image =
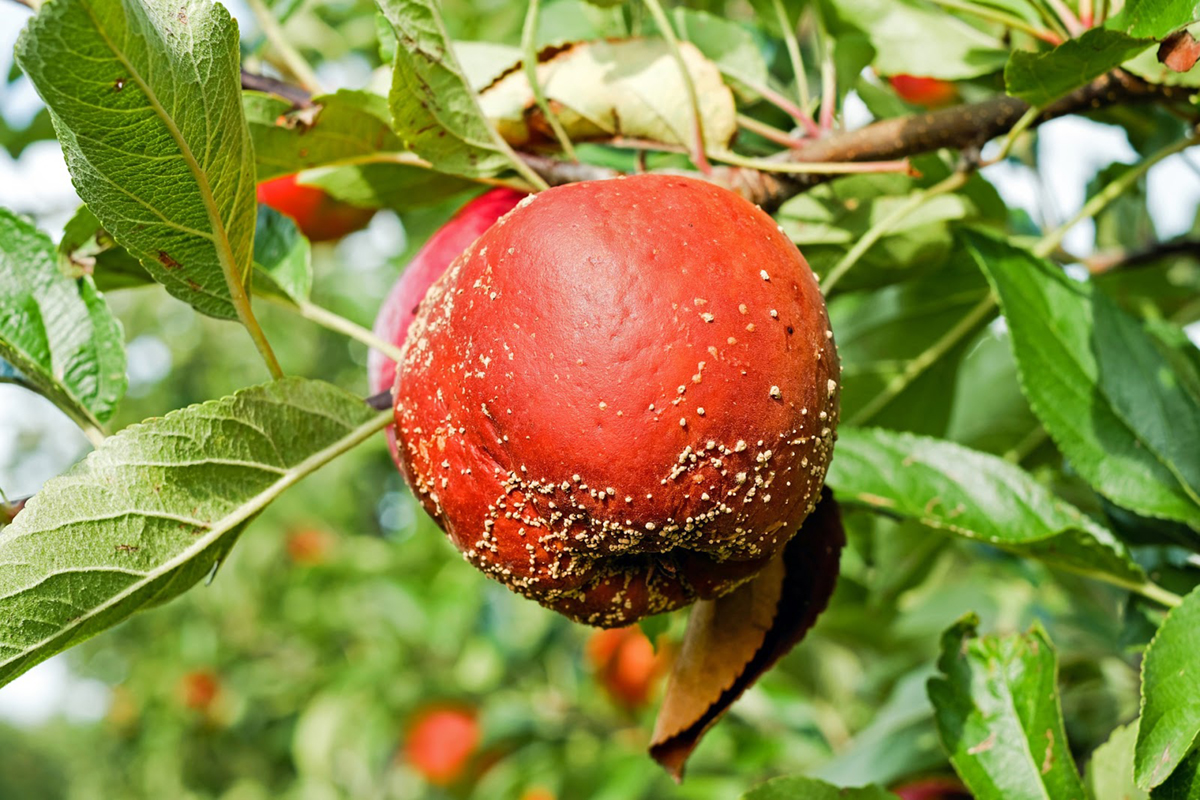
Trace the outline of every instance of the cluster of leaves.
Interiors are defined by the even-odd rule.
[[[484,182],[537,190],[561,167],[580,171],[649,167],[709,169],[710,162],[763,172],[845,171],[845,166],[800,164],[808,141],[834,137],[837,112],[852,89],[879,120],[913,111],[863,69],[949,79],[966,100],[1006,94],[1042,107],[1119,66],[1161,83],[1196,85],[1196,71],[1176,74],[1155,59],[1158,43],[1193,21],[1193,3],[1128,0],[1120,12],[1097,19],[1091,5],[874,0],[756,3],[752,24],[731,19],[722,3],[664,13],[657,2],[594,9],[568,0],[530,9],[521,42],[455,43],[431,0],[383,0],[361,49],[378,60],[385,91],[346,90],[305,99],[240,89],[241,45],[235,23],[219,3],[168,4],[159,0],[51,0],[31,19],[18,44],[18,62],[43,99],[83,203],[57,244],[24,219],[0,210],[0,377],[47,396],[89,435],[97,449],[68,473],[49,482],[0,534],[0,683],[144,608],[172,599],[221,566],[244,527],[288,487],[383,429],[390,420],[329,379],[286,377],[249,298],[253,295],[313,317],[313,252],[292,222],[254,204],[255,182],[294,173],[348,203],[409,213],[447,201]],[[1200,780],[1200,677],[1191,669],[1200,618],[1200,574],[1180,565],[1200,551],[1200,357],[1180,329],[1198,318],[1196,267],[1171,257],[1077,281],[1060,267],[1063,226],[1045,234],[1005,205],[973,166],[926,154],[888,173],[841,177],[783,203],[778,220],[822,274],[845,369],[843,425],[829,484],[850,509],[849,530],[861,563],[845,568],[843,597],[879,579],[891,601],[922,585],[952,536],[1011,554],[1008,567],[1114,586],[1145,647],[1137,728],[1117,729],[1082,777],[1060,708],[1058,661],[1047,631],[980,636],[969,614],[945,632],[925,707],[957,774],[977,797],[1195,797]],[[126,392],[124,334],[103,293],[153,283],[214,320],[240,320],[276,379],[105,434]],[[1137,115],[1097,112],[1127,129],[1145,160],[1106,171],[1080,216],[1097,215],[1098,245],[1129,250],[1144,248],[1145,197],[1140,188],[1149,166],[1190,144],[1184,123],[1160,108]],[[752,798],[831,794],[812,778],[780,778],[750,792]],[[922,751],[908,764],[866,774],[885,782],[942,762]],[[895,743],[908,725],[877,719],[879,742]],[[820,65],[820,97],[811,97],[804,57]]]

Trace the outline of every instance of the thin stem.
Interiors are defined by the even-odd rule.
[[[282,60],[286,67],[305,89],[314,94],[321,92],[321,86],[315,72],[308,62],[291,43],[278,21],[262,0],[247,0],[248,5],[263,30],[263,34]]]
[[[1093,9],[1093,0],[1080,0],[1079,5],[1080,9],[1079,18],[1080,23],[1086,28],[1090,29],[1095,24],[1095,17]]]
[[[553,133],[565,155],[573,162],[578,162],[578,158],[568,134],[546,99],[538,74],[538,58],[535,43],[540,6],[539,0],[529,0],[527,12],[524,23],[522,35],[523,66],[526,77],[530,85],[537,105],[552,129]]]
[[[1056,33],[1061,35],[1062,39],[1069,38],[1069,34],[1062,20],[1052,11],[1044,0],[1029,0],[1044,22]]]
[[[293,301],[271,294],[258,295],[263,299],[275,305],[286,308],[315,323],[332,331],[342,334],[382,353],[394,361],[400,361],[400,348],[381,339],[371,331],[362,326],[310,301],[305,300]]]
[[[1133,592],[1169,608],[1176,608],[1182,605],[1183,601],[1182,597],[1156,584],[1148,579],[1142,583],[1137,583],[1123,580],[1116,576],[1105,573],[1079,570],[1078,574]]]
[[[804,147],[804,142],[775,127],[743,114],[738,114],[736,119],[739,126],[770,141],[788,148],[798,149]]]
[[[805,131],[807,135],[814,138],[820,135],[821,131],[817,124],[807,112],[768,86],[748,83],[742,80],[747,87],[762,96],[762,98],[791,116]]]
[[[1018,17],[990,8],[976,5],[956,0],[931,0],[937,5],[971,14],[980,18],[1024,32],[1038,39],[1054,45],[1061,44],[1063,38],[1053,33],[1033,26]]]
[[[832,38],[825,32],[823,25],[818,28],[821,33],[821,80],[822,88],[819,125],[822,131],[832,131],[837,102],[836,69],[833,58]]]
[[[1080,222],[1095,215],[1133,185],[1155,165],[1166,158],[1195,144],[1196,140],[1189,135],[1163,148],[1141,161],[1129,170],[1111,182],[1084,204],[1076,214],[1053,231],[1045,235],[1032,250],[1038,256],[1044,258],[1054,252],[1061,244],[1070,229]]]
[[[706,175],[711,174],[712,169],[706,155],[706,145],[700,103],[691,73],[685,60],[676,35],[661,5],[659,0],[643,0],[645,6],[651,14],[680,70],[691,108],[694,133],[694,144],[692,156],[697,168]]]
[[[1048,3],[1065,26],[1068,32],[1073,36],[1078,36],[1084,32],[1085,28],[1081,21],[1063,0],[1047,0]]]
[[[996,309],[996,300],[990,293],[966,314],[955,326],[950,329],[932,345],[910,362],[902,373],[891,380],[881,392],[877,395],[850,420],[851,425],[863,425],[885,407],[909,386],[915,380],[955,346],[976,330]]]
[[[1042,112],[1042,107],[1031,107],[1025,113],[1009,131],[1001,143],[999,152],[995,157],[980,166],[988,166],[1005,160],[1008,156],[1017,139],[1023,133],[1035,122]]]
[[[743,156],[731,151],[713,151],[709,155],[715,160],[764,172],[792,174],[815,174],[830,175],[893,172],[908,172],[911,168],[907,159],[887,161],[825,162],[789,162]]]
[[[782,30],[786,47],[797,86],[797,92],[800,108],[807,109],[810,103],[807,82],[807,75],[794,27],[791,23],[782,0],[773,0],[773,7]]]
[[[888,215],[876,223],[862,235],[854,245],[831,269],[821,283],[822,292],[827,296],[844,276],[876,242],[889,232],[898,223],[932,197],[956,190],[966,183],[967,173],[959,171],[927,189],[912,193]]]
[[[1018,465],[1047,440],[1049,434],[1040,424],[1035,427],[1015,445],[1003,454],[1002,458]]]

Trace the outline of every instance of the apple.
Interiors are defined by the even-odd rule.
[[[331,536],[323,530],[312,528],[298,528],[287,534],[286,547],[289,556],[294,564],[301,566],[314,566],[324,562],[333,544]]]
[[[179,690],[183,703],[188,709],[199,712],[206,712],[210,710],[220,692],[220,681],[216,674],[211,671],[202,669],[188,672],[180,679]]]
[[[896,795],[902,800],[970,800],[971,796],[957,779],[946,777],[929,777],[914,781],[892,788],[891,792]]]
[[[438,705],[425,709],[416,716],[409,730],[404,747],[405,757],[415,770],[432,784],[446,786],[453,784],[466,774],[469,764],[477,749],[481,738],[480,726],[474,713],[466,707]]]
[[[907,102],[931,108],[937,108],[952,104],[957,100],[958,94],[957,89],[953,83],[937,78],[900,74],[889,77],[889,82],[898,95]]]
[[[666,671],[666,660],[661,653],[656,653],[653,644],[637,626],[596,631],[587,642],[587,656],[595,672],[597,681],[617,704],[631,711],[639,710],[647,705],[659,679]]]
[[[257,189],[257,201],[293,219],[301,232],[312,242],[321,242],[337,240],[366,226],[375,214],[375,209],[363,208],[335,199],[320,188],[299,183],[295,175],[289,175],[259,183]]]
[[[394,389],[398,465],[425,508],[472,565],[513,589],[573,619],[600,627],[623,627],[641,618],[727,593],[755,576],[784,546],[816,504],[831,456],[839,407],[839,363],[821,292],[804,258],[770,216],[734,193],[706,182],[678,176],[649,174],[560,186],[526,198],[475,241],[430,289],[408,334]]]

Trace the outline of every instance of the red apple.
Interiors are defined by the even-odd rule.
[[[652,643],[636,625],[624,628],[598,631],[588,640],[587,655],[596,673],[596,679],[615,702],[631,711],[635,711],[647,705],[658,680],[666,671],[666,660],[662,653],[656,653]]]
[[[375,213],[374,209],[358,207],[333,198],[320,188],[298,183],[295,175],[288,175],[261,183],[257,188],[257,201],[293,219],[302,233],[312,242],[322,242],[336,240],[367,225]]]
[[[333,543],[330,535],[324,531],[313,528],[300,528],[292,531],[288,534],[286,544],[287,552],[293,563],[302,566],[313,566],[324,563]]]
[[[407,737],[404,750],[408,762],[431,783],[444,786],[453,784],[464,775],[479,744],[481,735],[479,725],[474,713],[465,708],[450,706],[434,706],[423,711],[414,720]]]
[[[212,672],[208,670],[194,670],[187,673],[180,679],[179,688],[179,693],[185,706],[193,711],[208,712],[220,692],[220,683],[218,677]]]
[[[932,108],[942,107],[954,103],[958,96],[957,89],[953,83],[941,79],[903,74],[893,75],[889,80],[893,88],[900,97],[907,102]]]
[[[407,332],[429,288],[464,250],[523,198],[525,193],[503,188],[495,188],[467,203],[429,239],[408,264],[383,303],[375,322],[374,333],[385,341],[400,344],[405,340]],[[368,373],[370,392],[374,394],[392,388],[395,375],[395,362],[376,349],[368,352]]]
[[[769,216],[732,192],[698,180],[662,174],[564,185],[527,198],[483,234],[430,289],[411,328],[396,383],[395,412],[400,468],[426,509],[473,565],[512,588],[576,620],[603,627],[622,627],[638,619],[729,592],[755,575],[788,541],[817,502],[831,454],[838,411],[838,360],[818,283],[798,250]]]

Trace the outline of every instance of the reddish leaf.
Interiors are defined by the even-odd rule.
[[[1157,55],[1159,61],[1173,71],[1181,73],[1189,71],[1200,58],[1200,43],[1186,30],[1180,30],[1163,40],[1158,50]]]
[[[780,555],[754,579],[725,597],[696,603],[660,709],[649,752],[677,781],[682,779],[685,762],[704,734],[743,692],[803,638],[827,604],[835,586],[841,550],[845,542],[838,505],[827,487],[818,505]]]

